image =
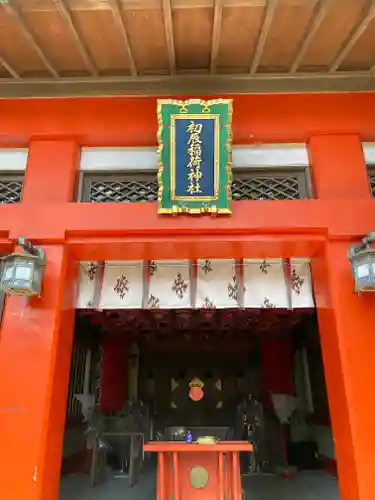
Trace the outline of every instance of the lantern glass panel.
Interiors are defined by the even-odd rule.
[[[356,284],[356,291],[375,291],[375,251],[372,249],[366,249],[361,253],[357,254],[352,261],[352,267],[355,280]]]
[[[4,273],[3,276],[2,281],[5,282],[6,282],[12,279],[14,267],[13,262],[7,262],[5,265]]]
[[[32,277],[32,268],[33,266],[29,264],[25,265],[26,263],[24,262],[20,265],[16,265],[15,272],[15,277],[14,275],[15,280],[29,281]]]
[[[357,264],[355,272],[356,276],[358,279],[362,279],[368,277],[370,274],[370,265],[367,263],[362,263],[358,265]]]
[[[41,286],[43,275],[43,267],[39,265],[35,265],[32,283],[32,288],[39,294],[41,290]]]

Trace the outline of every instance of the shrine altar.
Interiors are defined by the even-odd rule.
[[[239,452],[249,452],[253,451],[253,446],[246,441],[225,441],[214,444],[204,444],[176,442],[151,442],[144,445],[145,451],[158,453],[157,486],[157,500],[242,500],[242,493]]]

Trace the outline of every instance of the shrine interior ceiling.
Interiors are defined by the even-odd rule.
[[[147,348],[177,352],[189,350],[205,352],[214,350],[227,352],[242,350],[246,352],[256,349],[261,336],[282,336],[291,334],[295,329],[304,329],[303,325],[312,324],[315,320],[314,310],[302,309],[295,310],[279,309],[236,309],[214,310],[195,309],[167,310],[139,310],[77,310],[77,326],[80,340],[93,340],[93,331],[97,332],[98,338],[117,337],[125,337],[130,341],[136,342]]]
[[[147,94],[155,95],[254,92],[328,91],[373,90],[375,65],[375,7],[371,0],[45,0],[1,0],[0,5],[0,96],[17,96]]]

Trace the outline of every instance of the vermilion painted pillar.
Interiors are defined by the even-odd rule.
[[[338,469],[341,495],[341,500],[373,500],[375,496],[374,472],[375,468],[375,433],[374,429],[375,415],[375,400],[373,396],[373,387],[375,379],[375,338],[374,334],[375,316],[375,296],[371,294],[358,296],[354,293],[354,289],[350,266],[347,257],[348,242],[329,242],[324,253],[312,260],[313,276],[323,357]]]
[[[325,199],[344,199],[367,198],[371,196],[365,162],[360,137],[356,135],[340,135],[336,136],[328,135],[322,136],[315,136],[311,138],[308,144],[312,169],[312,180],[315,197]]]
[[[76,266],[70,261],[67,248],[63,243],[44,245],[47,257],[42,299],[32,299],[29,303],[23,298],[8,298],[0,334],[0,496],[9,499],[56,500],[58,496],[62,446],[74,324],[76,277]],[[39,203],[66,203],[72,199],[78,156],[78,146],[72,141],[36,141],[31,144],[24,190],[23,202],[26,206]],[[24,227],[32,228],[33,219],[25,221]],[[40,217],[49,216],[41,212]]]
[[[372,294],[358,297],[354,292],[354,286],[350,265],[347,258],[348,246],[353,242],[337,240],[334,235],[330,234],[325,249],[312,260],[313,279],[326,380],[339,476],[341,500],[371,500],[375,498],[374,466],[375,434],[374,430],[375,412],[375,404],[371,392],[372,383],[375,379],[375,339],[374,335],[375,313],[375,298]],[[314,137],[310,140],[309,145],[315,194],[318,198],[345,199],[354,199],[371,197],[365,164],[359,136],[349,136],[326,136]]]
[[[80,149],[77,143],[72,140],[64,140],[60,141],[52,140],[32,141],[29,147],[28,161],[22,197],[23,203],[66,203],[74,200],[74,189],[76,184]]]

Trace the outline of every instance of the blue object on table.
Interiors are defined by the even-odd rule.
[[[191,432],[189,431],[186,433],[185,442],[189,444],[193,442],[193,437]]]

